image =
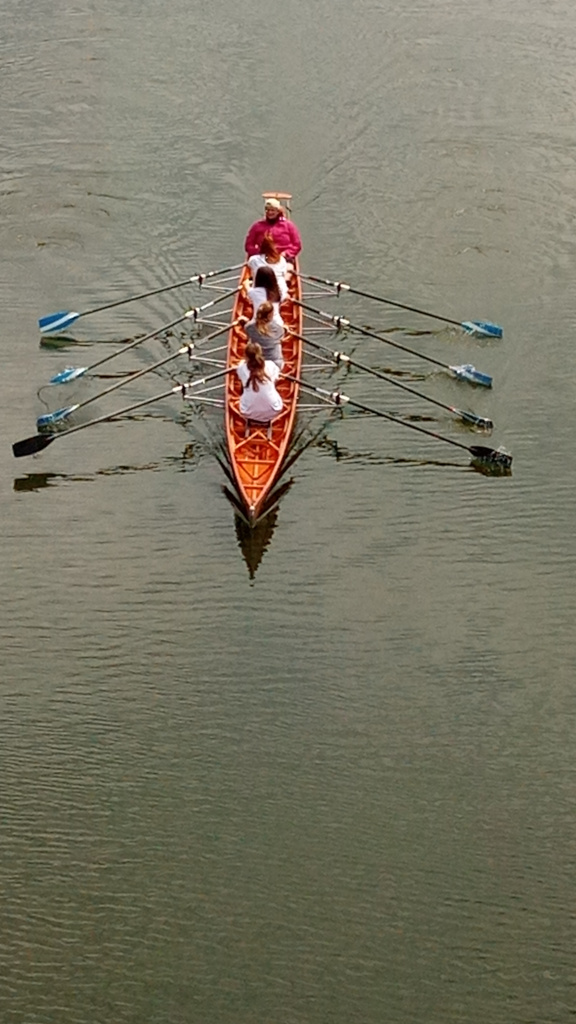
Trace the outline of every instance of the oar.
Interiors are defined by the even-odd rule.
[[[347,404],[363,412],[371,414],[410,428],[465,450],[472,455],[474,460],[485,462],[503,469],[510,469],[512,462],[512,454],[485,446],[475,445],[470,446],[406,420],[358,402],[339,392],[331,392],[289,375],[283,375],[289,380],[297,383],[306,390],[317,394],[330,403],[337,407]]]
[[[69,407],[62,408],[38,417],[36,425],[39,430],[65,420],[74,412],[100,399],[119,388],[131,383],[146,374],[151,373],[182,355],[188,354],[189,359],[193,359],[194,343],[190,342],[183,346],[176,352],[116,382],[99,393]],[[202,344],[210,341],[228,331],[237,321],[233,322],[202,338]]]
[[[39,328],[42,333],[50,333],[64,330],[81,317],[125,304],[182,287],[191,283],[197,283],[201,285],[210,278],[238,270],[244,264],[238,264],[234,266],[223,268],[202,274],[197,274],[191,277],[171,285],[155,289],[138,295],[108,303],[80,313],[71,311],[61,311],[44,316],[38,319]]]
[[[294,300],[297,304],[301,305],[303,309],[335,324],[337,328],[345,327],[363,335],[372,338],[423,359],[448,371],[457,379],[488,387],[492,387],[492,377],[478,370],[471,364],[466,364],[459,366],[452,366],[401,344],[383,335],[380,335],[359,326],[353,324],[345,318],[331,314]]]
[[[489,321],[467,321],[461,322],[411,306],[366,292],[358,290],[343,282],[333,281],[309,275],[299,274],[302,279],[336,288],[337,295],[343,291],[422,315],[450,324],[460,327],[470,334],[474,334],[502,338],[503,332],[502,327]]]
[[[353,359],[344,352],[330,350],[326,347],[299,335],[293,335],[307,345],[327,354],[335,365],[344,364],[354,367],[363,371],[402,389],[451,413],[466,423],[486,431],[493,429],[493,422],[488,418],[480,416],[472,412],[458,409],[420,392],[404,383],[390,377],[376,369]]]
[[[87,367],[68,367],[61,371],[50,379],[49,384],[63,384],[75,380],[119,355],[120,355],[168,330],[187,319],[197,320],[200,313],[236,294],[239,288],[235,288],[210,301],[199,307],[189,310],[177,319],[144,336],[137,338],[132,342],[106,356]]]
[[[184,400],[188,397],[191,389],[234,371],[236,367],[232,367],[195,380],[189,383],[179,384],[153,397],[122,408],[110,414],[101,416],[92,420],[53,434],[36,434],[13,444],[13,453],[16,458],[32,455],[41,451],[54,441],[65,437],[91,426],[104,422],[108,422],[128,413],[164,399],[172,395],[180,394]]]

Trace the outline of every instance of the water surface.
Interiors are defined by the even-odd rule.
[[[2,727],[0,1017],[11,1024],[162,1022],[327,1024],[565,1022],[575,1013],[572,901],[574,858],[574,568],[573,347],[575,17],[567,2],[395,3],[171,4],[148,0],[137,11],[125,4],[8,4],[2,36],[2,399]],[[89,364],[121,340],[166,324],[199,298],[197,290],[177,291],[76,322],[70,348],[40,345],[37,317],[58,309],[84,310],[237,261],[263,189],[289,189],[304,242],[303,269],[457,320],[486,317],[504,325],[503,341],[477,341],[430,319],[351,297],[330,306],[449,363],[471,362],[495,377],[492,391],[473,389],[375,341],[356,341],[356,357],[381,368],[414,372],[417,389],[494,419],[493,443],[514,452],[513,475],[493,478],[474,471],[465,452],[376,418],[336,419],[294,465],[293,481],[259,550],[245,557],[210,442],[218,424],[161,403],[146,416],[84,430],[29,460],[13,460],[11,442],[33,433],[36,415],[107,386],[101,378],[47,393],[46,380],[67,363]],[[478,440],[447,414],[354,372],[344,382],[353,397],[396,413],[432,416],[424,425],[468,445]],[[139,369],[166,351],[153,342],[121,365]],[[155,395],[167,380],[144,377],[135,396]],[[113,398],[90,407],[94,415],[116,408]]]

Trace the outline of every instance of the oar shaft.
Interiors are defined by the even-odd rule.
[[[109,422],[124,415],[173,395],[180,393],[183,399],[188,397],[191,390],[199,385],[203,385],[211,381],[234,371],[236,367],[231,367],[197,379],[185,384],[179,384],[160,394],[122,408],[110,414],[103,415],[87,422],[68,429],[68,430],[51,434],[38,433],[13,444],[13,455],[18,458],[36,454],[55,441],[64,437],[100,423]]]
[[[207,309],[235,295],[238,289],[235,288],[228,291],[219,297],[204,304],[204,305],[188,311],[173,321],[144,336],[135,339],[130,343],[122,348],[111,353],[87,367],[88,372],[100,366],[119,355],[124,353],[170,329],[188,319],[198,320],[198,314]]]
[[[407,305],[357,289],[346,283],[324,279],[310,275],[304,275],[299,275],[306,280],[325,285],[329,287],[334,287],[338,294],[342,291],[349,292],[358,296],[366,298],[432,318],[447,323],[460,327],[461,323],[459,321],[432,313],[413,306]]]
[[[188,318],[197,321],[201,313],[210,308],[235,295],[239,291],[239,287],[236,287],[198,307],[187,311],[186,316]]]
[[[290,375],[284,375],[290,380],[297,383],[305,389],[328,399],[336,406],[347,404],[359,410],[388,420],[407,427],[470,452],[469,446],[423,427],[400,418],[390,413],[386,413],[382,411],[358,402],[339,392],[331,392],[326,389],[320,388]]]
[[[404,383],[394,379],[374,368],[355,360],[346,354],[338,351],[333,351],[328,348],[299,335],[293,335],[306,344],[318,350],[326,353],[332,357],[333,361],[337,364],[341,362],[358,369],[399,388],[452,413],[456,413],[460,414],[460,411],[449,405],[430,396],[424,394]]]
[[[122,348],[111,353],[87,367],[85,371],[90,371],[100,366],[121,354],[131,350],[136,347],[183,322],[187,318],[187,314],[184,314],[171,322],[144,336],[136,338],[130,343],[126,345]]]
[[[187,352],[191,356],[194,346],[190,343],[183,346],[176,352],[171,354],[111,385],[99,393],[88,398],[74,407],[74,412],[102,398],[120,388],[131,383],[149,373],[151,373],[179,357]],[[202,342],[208,342],[228,331],[236,322],[235,320],[231,325],[227,325],[202,338]]]
[[[427,361],[444,369],[451,370],[451,367],[447,364],[430,356],[401,344],[383,335],[380,335],[352,323],[344,318],[338,317],[303,303],[298,303],[305,310],[330,321],[336,324],[336,326],[344,326],[355,332],[372,338]]]
[[[390,413],[386,413],[353,400],[346,398],[347,403],[360,410],[383,418],[418,431],[429,436],[453,445],[467,451],[470,451],[469,447],[460,442],[411,422],[399,418]]]
[[[202,284],[207,280],[217,276],[235,271],[241,268],[244,264],[240,263],[233,266],[210,271],[205,273],[198,273],[181,281],[130,297],[113,301],[102,305],[84,313],[80,314],[80,316],[86,315],[114,308],[124,304],[161,294],[190,284],[197,283]]]
[[[162,400],[172,395],[181,394],[184,399],[188,396],[188,391],[234,371],[235,367],[222,370],[187,383],[177,385],[166,391],[152,397],[124,407],[110,414],[106,414],[52,435],[53,440],[60,439],[84,429],[88,427],[113,420],[121,416]]]

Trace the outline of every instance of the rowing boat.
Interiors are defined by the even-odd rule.
[[[244,356],[246,337],[241,318],[251,319],[253,309],[244,289],[234,275],[234,288],[224,276],[241,268],[241,284],[249,278],[249,269],[244,263],[199,274],[179,282],[79,312],[60,311],[38,319],[42,334],[65,330],[80,317],[195,283],[201,285],[218,277],[219,284],[206,284],[221,294],[191,310],[84,367],[67,367],[51,377],[49,384],[64,385],[100,368],[110,360],[160,336],[171,337],[176,326],[192,320],[202,333],[144,368],[123,376],[99,392],[71,405],[45,413],[37,419],[37,433],[12,444],[15,458],[38,454],[54,442],[101,423],[114,421],[168,398],[177,397],[186,402],[224,408],[227,458],[219,459],[234,487],[233,495],[225,485],[224,489],[249,529],[261,525],[274,512],[290,481],[281,480],[296,457],[314,440],[314,434],[304,445],[305,428],[298,438],[293,437],[299,392],[313,397],[312,416],[321,407],[342,413],[343,407],[397,424],[469,452],[474,468],[489,474],[510,475],[512,456],[503,449],[465,443],[412,421],[417,417],[392,414],[351,398],[338,390],[329,391],[302,377],[303,349],[319,353],[315,364],[306,367],[332,373],[341,365],[358,369],[446,410],[468,426],[485,432],[493,429],[492,419],[454,406],[421,391],[351,357],[343,351],[335,351],[303,335],[303,319],[306,312],[309,334],[346,330],[414,355],[439,367],[460,381],[490,387],[493,379],[470,364],[456,367],[409,347],[388,336],[351,323],[340,315],[325,312],[303,302],[302,278],[314,286],[313,294],[351,291],[363,297],[398,306],[397,302],[326,279],[299,274],[297,265],[288,283],[290,292],[281,309],[286,331],[282,342],[284,365],[278,385],[284,407],[269,425],[249,422],[240,411],[242,387],[235,371]],[[210,371],[206,377],[194,375],[161,393],[61,430],[60,426],[77,411],[121,388],[165,367],[168,363],[184,355]],[[202,351],[203,345],[226,333],[226,359],[220,347]],[[264,193],[264,198],[276,198],[288,209],[288,193]],[[407,306],[403,307],[454,324],[453,320]],[[221,303],[232,299],[234,308],[221,313]],[[224,378],[224,399],[211,393],[220,389]]]
[[[281,314],[287,329],[282,344],[284,360],[283,373],[276,386],[284,402],[282,410],[269,425],[248,422],[239,409],[242,387],[236,373],[229,373],[226,378],[225,421],[227,447],[231,470],[242,508],[250,525],[254,525],[269,507],[272,490],[280,478],[294,428],[298,398],[302,356],[302,323],[301,288],[297,262],[295,261],[295,271],[288,282],[289,296],[281,305]],[[235,300],[227,349],[227,369],[237,366],[244,357],[246,335],[238,319],[252,317],[252,306],[242,285],[251,275],[246,265],[242,272],[239,290]],[[266,192],[264,198],[275,197],[285,204],[291,197],[288,193]]]

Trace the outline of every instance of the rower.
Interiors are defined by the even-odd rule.
[[[283,410],[283,402],[282,398],[276,389],[275,383],[280,375],[280,370],[276,363],[265,359],[261,347],[257,342],[249,341],[246,346],[243,360],[236,368],[236,372],[242,384],[243,389],[239,405],[240,413],[246,418],[248,426],[252,421],[262,424],[269,424]]]
[[[293,261],[301,251],[302,245],[300,235],[294,223],[286,217],[284,209],[279,200],[274,197],[268,197],[265,201],[265,214],[264,218],[252,224],[245,239],[245,250],[248,257],[260,253],[263,239],[266,234],[271,235],[278,250],[289,262]]]
[[[247,261],[248,266],[253,276],[260,267],[268,266],[273,270],[276,275],[283,300],[288,294],[287,280],[290,275],[290,265],[286,260],[285,256],[281,255],[271,235],[267,233],[262,239],[259,252],[249,257]]]
[[[272,302],[264,301],[259,307],[254,317],[249,321],[242,324],[249,340],[258,343],[262,350],[265,359],[274,362],[281,370],[284,363],[281,343],[284,333],[284,325],[274,317],[274,310]]]
[[[275,320],[283,326],[283,322],[280,312],[280,304],[287,295],[287,287],[284,281],[282,287],[273,269],[267,265],[257,268],[253,284],[250,280],[245,281],[244,285],[246,296],[252,304],[254,314],[256,314],[260,305],[264,302],[273,303]]]

